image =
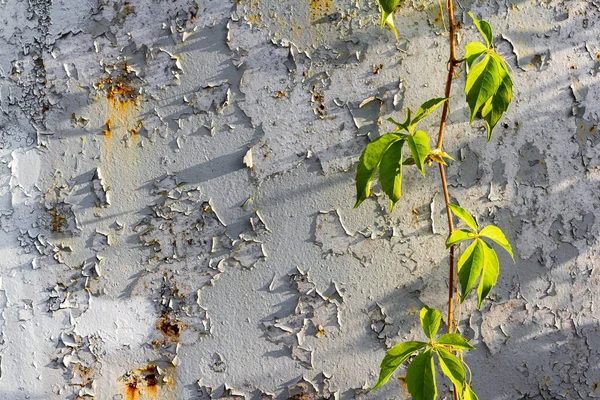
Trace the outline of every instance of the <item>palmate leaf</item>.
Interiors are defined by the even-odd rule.
[[[434,363],[432,349],[428,349],[416,357],[411,363],[407,369],[406,380],[408,390],[413,400],[435,400],[437,395]]]
[[[381,11],[381,20],[380,29],[384,29],[383,28],[386,23],[393,32],[397,40],[399,40],[397,31],[394,25],[393,16],[393,12],[399,3],[399,0],[379,0]]]
[[[380,366],[380,373],[379,378],[375,386],[370,390],[373,391],[387,383],[393,372],[407,359],[415,352],[425,347],[427,343],[416,341],[410,341],[398,344],[388,350]]]
[[[438,356],[438,360],[442,371],[450,380],[455,386],[458,394],[462,394],[462,387],[465,382],[465,369],[462,363],[458,358],[448,351],[442,348],[438,348],[434,349]]]
[[[492,33],[490,25],[484,21],[477,20],[470,12],[469,14],[488,45],[478,42],[470,42],[465,47],[465,56],[468,72],[465,87],[467,102],[470,108],[470,124],[481,109],[481,115],[486,124],[488,141],[490,140],[494,129],[503,114],[507,111],[512,99],[512,81],[505,62],[492,48]]]
[[[382,158],[385,152],[392,144],[401,138],[397,135],[389,133],[379,137],[368,144],[359,159],[356,174],[356,181],[357,199],[354,208],[358,207],[370,194],[370,189],[372,181],[379,166]]]
[[[390,145],[381,159],[379,174],[379,179],[382,189],[390,198],[390,212],[393,211],[395,205],[401,197],[402,164],[402,148],[404,144],[404,140],[399,140]]]

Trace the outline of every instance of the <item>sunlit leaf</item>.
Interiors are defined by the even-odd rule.
[[[482,303],[496,283],[499,275],[499,262],[496,254],[493,248],[487,243],[482,240],[478,239],[481,244],[481,247],[483,251],[483,261],[482,276],[477,290],[478,298],[478,309],[480,308]]]
[[[436,343],[444,345],[450,347],[455,350],[474,350],[475,348],[468,343],[466,339],[463,338],[460,334],[452,333],[448,333],[440,336],[436,342]]]
[[[493,225],[489,225],[484,227],[479,234],[479,236],[485,237],[490,239],[507,251],[514,261],[515,261],[511,245],[510,245],[503,232],[497,227]]]
[[[478,400],[478,398],[471,388],[469,384],[466,384],[463,396],[463,400]]]
[[[433,340],[440,326],[442,314],[436,309],[433,309],[426,306],[421,309],[420,314],[420,319],[423,331],[429,339]]]
[[[371,391],[375,390],[388,382],[389,379],[395,370],[407,359],[415,352],[425,347],[427,343],[415,341],[410,341],[395,345],[395,346],[388,350],[380,366],[380,373],[379,378],[375,386],[371,390]]]
[[[480,275],[484,265],[484,253],[483,246],[484,242],[477,238],[473,243],[466,248],[457,263],[458,274],[461,288],[461,301],[464,301],[469,293],[476,283]]]
[[[448,154],[440,149],[435,149],[431,150],[428,156],[428,159],[442,164],[447,165],[444,159],[446,158],[454,161],[454,158],[452,157]]]
[[[381,11],[381,20],[380,29],[384,29],[383,28],[386,23],[394,33],[397,41],[399,39],[397,31],[394,25],[393,16],[393,12],[399,3],[399,0],[379,0]]]
[[[466,98],[470,109],[470,123],[472,123],[479,109],[497,92],[502,80],[501,71],[501,67],[496,58],[487,53],[468,73],[465,85]]]
[[[442,372],[447,376],[454,385],[460,397],[462,397],[462,387],[465,382],[465,369],[461,361],[455,356],[448,351],[442,348],[437,347],[435,351],[436,351]]]
[[[420,121],[432,112],[440,105],[444,103],[448,98],[435,98],[430,100],[429,100],[422,104],[419,109],[415,113],[414,119],[410,122],[410,127],[415,127]]]
[[[465,47],[465,57],[467,64],[468,68],[470,69],[475,61],[484,53],[489,49],[481,42],[469,42]]]
[[[459,229],[461,230],[454,230],[450,236],[448,238],[446,242],[446,248],[450,248],[453,245],[459,242],[466,240],[473,239],[476,235],[471,231],[463,229]]]
[[[379,179],[383,191],[387,194],[390,199],[390,208],[392,212],[395,205],[401,197],[402,165],[402,148],[404,144],[403,140],[393,142],[385,152],[380,162]]]
[[[453,214],[464,222],[476,233],[477,233],[477,224],[474,218],[464,209],[457,205],[452,204],[448,204]]]
[[[406,380],[408,390],[413,400],[435,400],[437,395],[436,381],[435,376],[435,370],[432,350],[428,349],[419,355],[412,361],[407,369]]]
[[[488,139],[488,142],[491,138],[493,130],[503,114],[507,111],[512,99],[512,80],[504,66],[504,71],[501,70],[501,81],[495,94],[487,100],[482,109],[481,113],[482,117],[486,123]],[[492,53],[492,57],[497,58],[497,63],[503,63],[503,60],[498,56]]]
[[[488,22],[481,20],[477,20],[471,12],[468,12],[468,14],[471,18],[479,31],[486,42],[488,48],[492,48],[492,42],[493,38],[492,31],[490,24]]]
[[[384,134],[368,144],[359,159],[356,174],[356,179],[357,199],[354,208],[358,207],[370,194],[370,188],[371,184],[384,153],[389,147],[392,144],[400,139],[397,135],[393,134]]]
[[[426,159],[430,152],[429,138],[424,131],[418,130],[412,135],[407,138],[408,146],[417,167],[421,172],[423,176],[425,176],[424,165]]]

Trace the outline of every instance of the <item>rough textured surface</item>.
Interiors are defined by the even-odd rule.
[[[0,360],[0,391],[2,399],[406,399],[403,376],[370,395],[385,349],[402,340],[421,338],[416,315],[423,304],[444,309],[446,287],[445,216],[436,170],[430,169],[425,179],[413,171],[405,174],[404,197],[391,215],[380,191],[354,211],[353,167],[366,142],[391,128],[385,120],[442,94],[447,46],[438,1],[404,1],[396,13],[400,39],[396,44],[390,31],[379,32],[376,0],[232,1],[91,0],[87,1],[9,0],[0,2]],[[517,256],[516,266],[502,253],[500,281],[479,313],[471,300],[463,305],[460,329],[478,349],[465,356],[474,372],[473,386],[482,399],[583,399],[600,397],[599,276],[600,144],[600,3],[594,0],[457,2],[462,44],[478,37],[465,12],[491,20],[495,44],[514,72],[514,102],[489,144],[479,121],[470,128],[459,77],[455,82],[445,149],[457,160],[447,169],[453,200],[473,212],[481,223],[497,223],[507,234]],[[433,133],[437,112],[422,125]]]

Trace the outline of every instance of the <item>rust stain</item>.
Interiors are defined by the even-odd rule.
[[[60,231],[61,227],[65,226],[66,224],[66,217],[61,214],[56,207],[57,206],[53,206],[50,210],[52,231],[56,233]]]
[[[109,119],[105,121],[104,128],[102,131],[103,132],[105,136],[111,136],[112,134],[112,121]]]
[[[139,390],[137,386],[137,381],[133,378],[131,378],[133,379],[126,383],[125,394],[125,399],[128,400],[138,400]]]
[[[178,343],[180,335],[184,327],[184,325],[172,320],[168,315],[164,314],[159,317],[156,327],[162,334],[164,339],[163,340],[164,343]]]

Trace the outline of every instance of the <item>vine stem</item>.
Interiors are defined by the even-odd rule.
[[[455,68],[460,62],[456,57],[455,44],[455,33],[456,27],[454,22],[453,1],[447,0],[447,7],[449,30],[449,43],[450,51],[448,63],[448,72],[445,89],[445,98],[447,98],[443,106],[436,149],[441,151],[449,108],[449,100]],[[448,303],[447,332],[451,334],[453,326],[453,314],[454,277],[455,273],[454,268],[454,245],[449,248],[449,280]],[[444,165],[439,163],[440,176],[442,184],[447,216],[449,235],[453,232],[454,228],[452,220],[452,214],[449,207],[449,197]],[[453,394],[454,400],[458,400],[458,393],[455,384]]]

